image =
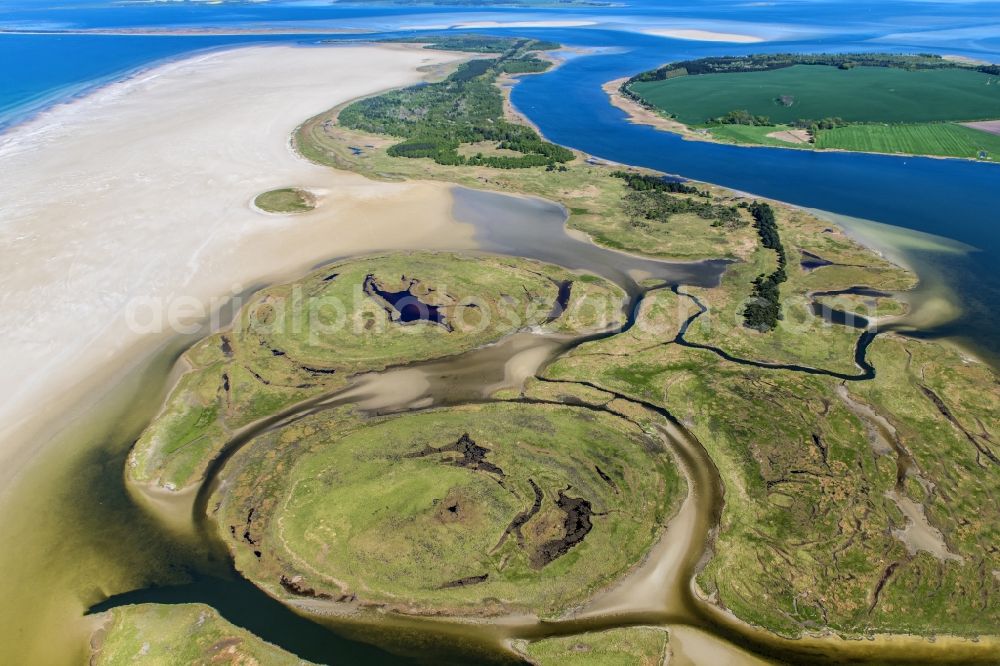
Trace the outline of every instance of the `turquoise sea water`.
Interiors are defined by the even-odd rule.
[[[1000,191],[1000,165],[944,160],[727,146],[684,141],[676,136],[624,122],[624,114],[610,105],[600,87],[604,82],[676,59],[745,52],[879,50],[960,54],[1000,62],[1000,2],[816,2],[809,0],[682,2],[627,0],[622,6],[561,8],[334,3],[308,0],[248,3],[63,1],[43,4],[24,0],[0,0],[0,129],[8,130],[49,104],[69,100],[95,86],[150,66],[200,50],[272,41],[315,43],[322,39],[355,40],[482,22],[519,22],[517,29],[491,27],[485,32],[533,35],[589,49],[547,75],[526,78],[515,90],[513,100],[552,140],[619,162],[642,165],[806,206],[935,234],[965,243],[976,250],[960,254],[911,253],[911,257],[953,288],[965,308],[961,318],[922,334],[960,338],[996,363],[1000,357],[1000,273],[992,267],[1000,250],[1000,219],[996,193]],[[75,34],[87,30],[127,30],[138,28],[165,30],[293,29],[307,31],[348,30],[351,34],[249,35],[196,35]],[[759,44],[684,41],[642,34],[642,29],[698,28],[763,37]],[[529,25],[552,20],[573,22],[575,27],[543,28]]]

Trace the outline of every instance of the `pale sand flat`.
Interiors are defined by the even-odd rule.
[[[759,36],[743,34],[721,32],[696,29],[663,29],[662,28],[641,30],[645,34],[683,40],[711,42],[750,43],[759,43],[767,40]]]
[[[26,437],[36,424],[50,424],[70,404],[97,393],[99,381],[162,344],[171,334],[141,334],[127,324],[130,311],[149,321],[149,307],[136,310],[135,303],[209,303],[258,283],[290,277],[330,258],[386,248],[472,248],[471,229],[452,220],[450,187],[434,183],[382,183],[308,163],[290,149],[290,134],[303,120],[350,99],[421,80],[418,68],[462,59],[462,54],[383,46],[342,46],[323,48],[268,46],[216,52],[161,66],[52,110],[0,137],[0,318],[0,362],[5,370],[0,381],[0,469],[11,476],[42,439]],[[262,191],[285,186],[301,186],[319,195],[318,209],[298,216],[264,215],[251,209],[251,200]]]

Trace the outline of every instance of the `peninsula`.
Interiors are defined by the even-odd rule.
[[[1000,67],[938,56],[858,53],[854,54],[768,54],[679,61],[608,84],[605,89],[634,122],[647,124],[691,138],[746,145],[954,157],[992,161],[1000,160]]]

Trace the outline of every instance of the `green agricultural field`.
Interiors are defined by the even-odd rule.
[[[109,612],[108,620],[93,641],[94,653],[90,661],[91,666],[128,666],[136,664],[147,666],[172,666],[176,664],[265,664],[269,666],[296,666],[308,663],[258,638],[249,632],[233,625],[221,618],[215,610],[202,604],[173,604],[169,605],[144,604],[119,607]]]
[[[600,410],[556,404],[527,404],[495,402],[361,421],[337,410],[324,412],[264,435],[239,452],[230,464],[236,471],[215,498],[221,501],[217,523],[242,573],[275,595],[388,607],[407,614],[498,615],[521,611],[553,616],[582,601],[638,563],[657,538],[684,489],[661,439],[628,419]]]
[[[414,252],[354,259],[330,265],[296,282],[263,289],[242,309],[233,328],[202,340],[184,355],[192,370],[183,376],[160,415],[148,427],[131,452],[127,469],[130,480],[176,490],[197,482],[207,466],[237,429],[307,398],[343,387],[353,374],[455,354],[488,344],[523,328],[541,326],[552,332],[579,334],[603,329],[621,320],[624,295],[619,288],[602,279],[581,279],[564,269],[534,261],[493,256]],[[554,307],[568,288],[564,310],[556,316]],[[386,298],[402,298],[395,306]]]
[[[1000,160],[1000,136],[952,123],[927,123],[923,124],[863,124],[818,131],[815,143],[817,148],[850,150],[857,151],[980,158],[984,152],[986,159]]]
[[[652,105],[674,115],[683,123],[697,126],[735,110],[746,110],[755,115],[768,116],[774,123],[789,124],[801,119],[819,120],[837,116],[849,122],[903,123],[976,120],[1000,118],[1000,78],[968,69],[956,68],[911,71],[887,67],[857,67],[847,70],[821,65],[796,65],[770,71],[713,74],[677,77],[661,81],[633,83],[631,89]],[[778,101],[783,96],[791,96],[790,106]]]

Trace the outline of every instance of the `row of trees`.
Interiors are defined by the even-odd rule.
[[[890,67],[914,70],[921,69],[940,69],[966,66],[932,54],[887,54],[881,53],[810,54],[778,53],[774,54],[757,54],[742,56],[722,56],[675,62],[656,69],[640,73],[630,79],[626,85],[637,82],[664,80],[678,76],[761,71],[767,71],[799,65],[823,65],[849,69],[859,66],[878,67]],[[981,72],[986,70],[982,67],[977,67]]]
[[[774,126],[769,116],[755,115],[746,110],[729,111],[725,116],[709,119],[707,124],[714,125]],[[810,119],[799,119],[792,123],[795,128],[807,130],[814,137],[818,131],[833,129],[850,125],[851,123],[839,117],[829,117],[818,120]]]
[[[764,332],[772,330],[782,317],[780,301],[780,284],[787,280],[786,267],[786,253],[780,238],[773,209],[766,203],[755,202],[749,206],[762,247],[776,251],[778,262],[777,269],[771,273],[758,275],[753,281],[751,297],[742,312],[745,326]]]
[[[828,129],[833,129],[850,125],[851,123],[839,117],[829,117],[818,120],[800,119],[793,123],[796,127],[813,131]]]
[[[703,194],[697,188],[680,181],[669,179],[663,176],[656,176],[628,171],[619,170],[612,173],[612,176],[625,180],[627,186],[631,189],[637,191],[654,191],[689,194]]]
[[[754,126],[771,126],[773,124],[768,116],[760,115],[755,115],[746,110],[733,110],[722,116],[710,119],[707,124],[739,125]]]

